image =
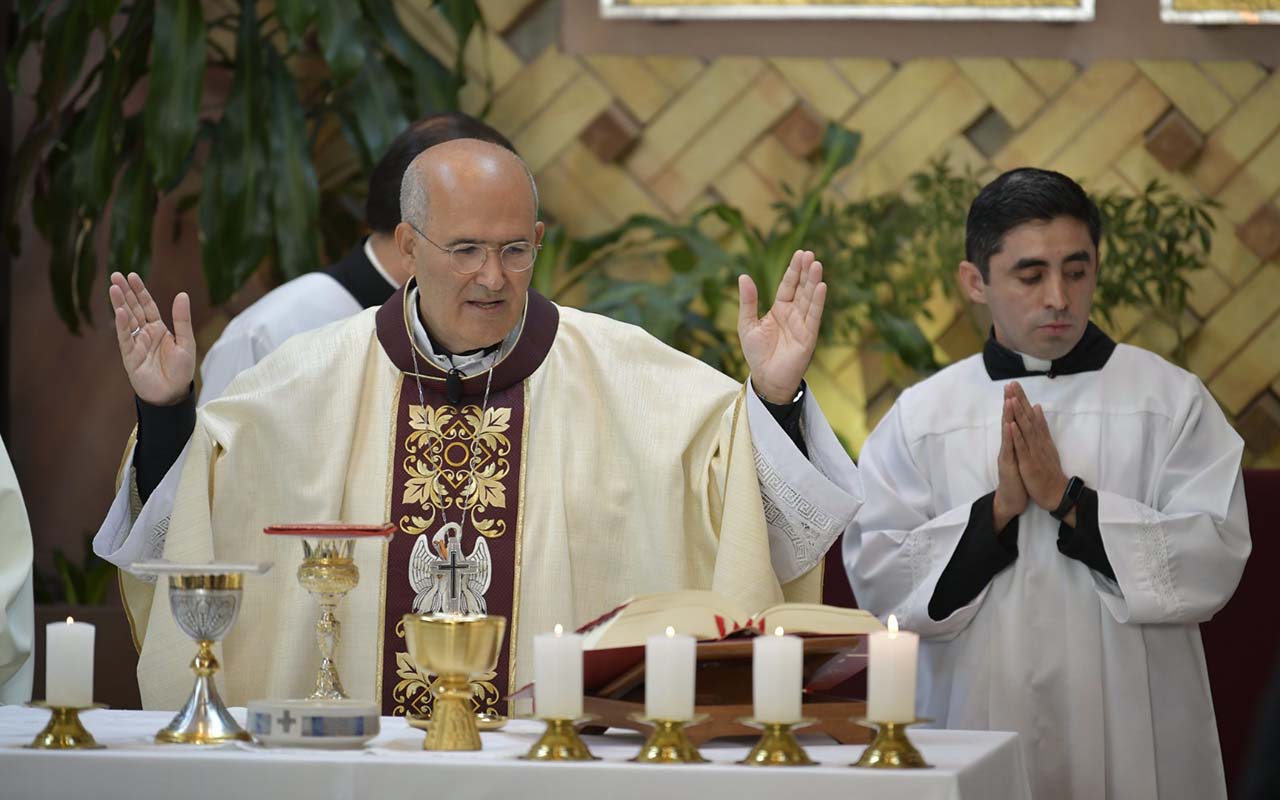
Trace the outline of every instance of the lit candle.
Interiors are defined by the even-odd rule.
[[[645,714],[648,718],[658,720],[687,721],[693,718],[694,699],[696,642],[691,636],[675,634],[674,628],[667,627],[664,635],[652,636],[646,640]]]
[[[801,719],[803,649],[800,637],[783,635],[783,629],[778,626],[772,636],[763,635],[755,637],[753,644],[753,694],[755,719],[760,722],[795,723]]]
[[[93,665],[95,628],[92,624],[75,621],[69,616],[65,622],[53,622],[46,626],[46,701],[49,706],[83,708],[92,705]]]
[[[919,638],[917,634],[899,630],[896,616],[890,614],[887,631],[870,633],[867,719],[876,722],[908,722],[915,719],[915,698],[918,646]]]
[[[582,716],[583,704],[583,671],[582,636],[574,633],[565,634],[562,625],[556,624],[553,633],[537,634],[534,643],[534,687],[535,713],[545,719],[576,719]]]

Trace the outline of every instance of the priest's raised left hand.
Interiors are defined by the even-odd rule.
[[[774,303],[764,317],[758,317],[758,290],[751,278],[745,274],[739,277],[739,311],[738,332],[743,352],[749,367],[754,388],[766,401],[781,405],[790,403],[795,396],[815,350],[827,288],[822,279],[822,267],[812,251],[798,251],[794,254],[776,292]]]
[[[1015,424],[1013,428],[1015,453],[1020,474],[1030,499],[1043,509],[1052,510],[1058,506],[1066,490],[1069,479],[1062,470],[1060,458],[1041,405],[1031,406],[1020,384],[1015,381],[1005,386],[1005,397],[1012,400]]]

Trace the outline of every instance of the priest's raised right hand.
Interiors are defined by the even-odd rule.
[[[122,360],[134,392],[144,402],[157,406],[174,405],[188,396],[196,367],[196,348],[191,319],[190,300],[184,291],[174,298],[172,311],[173,332],[166,326],[155,302],[141,278],[135,273],[130,273],[127,279],[120,272],[112,273],[108,296],[114,309],[115,327]]]

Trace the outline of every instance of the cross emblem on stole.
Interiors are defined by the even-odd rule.
[[[452,531],[447,538],[446,560],[433,564],[431,568],[433,575],[447,580],[448,591],[444,600],[444,612],[454,614],[460,613],[460,597],[463,584],[461,580],[479,573],[479,565],[474,561],[462,555],[460,536]]]

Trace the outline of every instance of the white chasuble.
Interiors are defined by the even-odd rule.
[[[1041,404],[1067,476],[1080,476],[1096,496],[1096,523],[1114,579],[1059,550],[1060,523],[1033,503],[1017,520],[1016,556],[966,603],[935,620],[929,603],[970,522],[971,506],[996,488],[1004,380],[989,374],[982,355],[966,359],[905,392],[866,442],[859,465],[866,501],[845,544],[844,558],[859,602],[877,615],[897,614],[902,626],[922,635],[918,712],[943,727],[1018,731],[1037,799],[1225,798],[1224,777],[1198,624],[1210,618],[1232,595],[1251,547],[1240,470],[1242,443],[1198,378],[1145,351],[1119,344],[1103,366],[1074,374],[1036,374],[1018,378],[1031,404]]]
[[[559,624],[576,628],[636,594],[694,588],[714,590],[753,608],[785,600],[818,601],[821,566],[782,586],[773,568],[742,385],[660,343],[639,328],[553,304],[531,292],[520,340],[495,366],[487,404],[484,373],[467,377],[458,407],[443,400],[443,374],[418,352],[417,374],[404,289],[382,307],[293,339],[234,382],[228,394],[200,409],[163,544],[164,557],[179,562],[225,559],[274,561],[274,571],[246,582],[240,618],[222,645],[224,699],[231,705],[262,697],[297,697],[309,694],[319,657],[313,637],[317,606],[295,580],[298,544],[261,534],[268,524],[331,520],[371,522],[391,519],[399,528],[389,545],[355,548],[362,580],[337,609],[344,628],[335,658],[349,694],[383,703],[384,713],[414,713],[428,678],[403,669],[397,621],[415,607],[458,593],[510,618],[500,671],[476,697],[487,703],[532,679],[532,637]],[[137,599],[152,590],[130,577],[130,609],[148,614],[138,671],[144,706],[176,709],[189,693],[191,645],[171,620],[167,600]]]

